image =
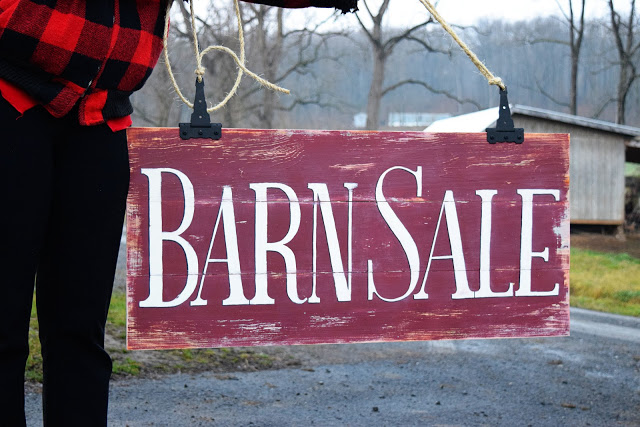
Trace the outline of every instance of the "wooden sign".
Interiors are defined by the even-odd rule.
[[[433,134],[425,133],[262,130],[225,130],[222,140],[180,140],[176,129],[129,129],[131,180],[127,214],[128,274],[128,348],[138,349],[332,343],[569,335],[569,135],[560,134],[528,134],[524,144],[487,144],[485,134]]]

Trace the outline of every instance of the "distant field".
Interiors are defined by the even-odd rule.
[[[570,282],[572,306],[632,316],[640,317],[640,260],[625,253],[606,253],[573,247],[571,251],[571,273]]]

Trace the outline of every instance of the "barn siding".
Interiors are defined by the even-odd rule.
[[[571,137],[570,154],[570,198],[571,222],[577,224],[622,224],[624,220],[624,199],[625,185],[624,181],[625,143],[626,137],[612,133],[579,126],[514,114],[513,116],[516,127],[523,127],[526,133],[570,133]]]

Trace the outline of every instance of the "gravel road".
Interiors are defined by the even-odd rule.
[[[275,350],[289,353],[303,362],[295,369],[224,374],[204,373],[196,375],[177,374],[155,379],[115,381],[111,386],[110,426],[225,426],[352,425],[482,425],[585,426],[640,425],[640,319],[598,313],[574,309],[572,313],[572,336],[565,338],[486,340],[283,347]],[[28,426],[41,426],[40,394],[27,395]]]

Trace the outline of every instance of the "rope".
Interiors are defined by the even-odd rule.
[[[190,1],[191,24],[192,30],[194,52],[196,59],[196,66],[195,73],[200,83],[206,71],[202,66],[202,58],[208,53],[215,50],[224,52],[230,55],[234,60],[239,68],[235,82],[231,90],[221,102],[214,106],[206,110],[210,113],[217,110],[225,106],[228,102],[236,93],[244,73],[268,89],[287,94],[291,91],[280,87],[260,77],[245,67],[245,47],[243,27],[238,0],[234,0],[235,11],[238,25],[238,33],[240,44],[240,58],[230,49],[226,47],[217,45],[207,47],[204,51],[200,52],[196,29],[194,6],[195,1]],[[171,81],[175,90],[182,102],[193,109],[193,105],[182,93],[174,76],[170,62],[168,51],[169,18],[172,2],[169,2],[167,7],[163,41],[165,64]]]
[[[440,23],[443,28],[458,44],[485,78],[487,79],[489,84],[499,86],[502,90],[506,90],[506,87],[501,78],[494,76],[488,68],[484,64],[459,37],[455,32],[440,15],[432,4],[427,0],[420,0],[420,1],[436,20]]]

